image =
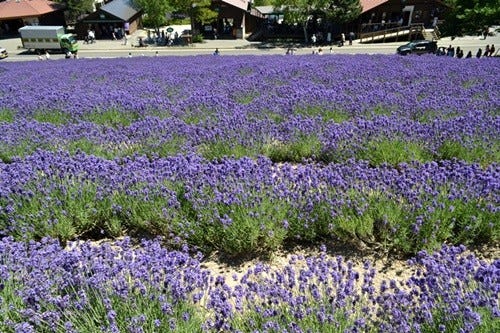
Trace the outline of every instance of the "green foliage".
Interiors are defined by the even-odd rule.
[[[151,27],[156,28],[166,24],[166,16],[167,12],[171,11],[172,7],[170,1],[160,0],[133,0],[137,7],[142,9],[145,15],[144,24]]]
[[[135,112],[126,112],[115,109],[100,110],[99,108],[94,111],[87,114],[83,117],[86,121],[89,121],[99,125],[107,126],[116,128],[129,126],[135,120],[139,119],[139,114]]]
[[[306,159],[313,159],[321,155],[321,143],[317,135],[313,134],[307,135],[303,134],[288,142],[284,143],[278,142],[273,142],[266,144],[263,148],[262,154],[267,156],[274,162],[295,162],[297,163],[302,162]]]
[[[33,144],[29,139],[20,140],[18,144],[13,145],[5,144],[0,144],[0,160],[6,163],[11,163],[15,157],[23,157],[28,155],[33,152],[38,148],[43,148],[38,144]]]
[[[475,34],[483,30],[485,27],[500,24],[500,0],[447,0],[446,2],[450,7],[451,9],[445,19],[445,23],[443,29],[446,34],[452,35]]]
[[[193,34],[192,42],[195,43],[203,43],[204,39],[203,35],[201,34],[195,34],[194,36]]]
[[[217,251],[229,256],[235,256],[262,253],[270,253],[282,245],[288,234],[284,222],[290,214],[290,205],[284,201],[263,197],[257,192],[251,189],[247,189],[246,193],[249,197],[239,203],[226,203],[216,199],[212,189],[207,189],[203,195],[205,204],[200,206],[194,204],[199,198],[200,194],[189,193],[183,184],[173,184],[179,204],[178,210],[168,212],[168,225],[162,232],[173,232],[178,235],[183,235],[188,239],[189,243],[198,247],[206,253]]]
[[[1,109],[0,110],[0,123],[4,122],[7,123],[12,123],[14,120],[15,112],[11,110],[3,108]]]
[[[349,113],[343,110],[323,107],[321,106],[306,106],[304,107],[299,107],[294,110],[294,114],[303,115],[309,117],[321,117],[325,122],[330,121],[337,123],[341,123],[350,119],[351,117]]]
[[[285,21],[292,23],[304,24],[312,13],[321,13],[335,23],[343,23],[351,21],[357,18],[361,13],[362,9],[359,0],[290,0],[275,0],[273,4],[277,7],[283,7],[285,14]]]
[[[485,146],[485,142],[476,142],[472,144],[472,147],[466,147],[458,142],[457,141],[447,140],[438,148],[438,159],[457,159],[473,163],[478,163],[484,166],[500,162],[500,140],[495,140],[490,147]]]
[[[368,142],[365,148],[358,153],[358,159],[369,161],[371,165],[378,166],[382,164],[397,165],[404,162],[417,161],[423,162],[432,160],[432,154],[425,148],[424,143],[403,141],[404,140],[390,139],[383,138],[381,139],[376,139]]]
[[[53,0],[56,2],[61,3],[66,5],[67,19],[71,22],[75,22],[81,17],[86,14],[90,13],[94,10],[94,6],[95,0]]]
[[[218,17],[218,13],[210,9],[211,5],[211,0],[169,0],[170,3],[175,12],[187,14],[196,22],[206,23],[210,23]]]
[[[39,122],[55,124],[53,125],[63,125],[68,123],[72,120],[71,119],[70,115],[61,111],[55,110],[39,110],[33,115],[33,119]]]
[[[246,146],[240,143],[233,142],[229,142],[225,140],[218,140],[216,141],[208,142],[201,145],[198,150],[199,154],[205,158],[209,160],[218,160],[224,157],[241,158],[247,156],[255,156],[257,152],[255,148]]]

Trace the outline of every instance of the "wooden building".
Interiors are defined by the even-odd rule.
[[[8,0],[0,2],[0,36],[5,35],[14,35],[18,33],[18,29],[26,25],[66,25],[64,14],[65,6],[56,2],[45,0]]]
[[[253,8],[251,8],[251,1],[247,0],[212,0],[211,9],[219,13],[216,21],[209,24],[204,25],[201,30],[205,37],[210,37],[214,35],[214,31],[216,31],[218,38],[244,38],[260,26],[260,24],[264,17],[260,12]]]
[[[90,14],[77,22],[75,28],[75,32],[79,38],[85,38],[89,29],[95,30],[96,39],[103,39],[112,38],[114,32],[118,30],[120,34],[123,32],[133,33],[138,29],[142,27],[142,10],[136,6],[132,0],[113,0],[101,6],[93,13]]]
[[[440,20],[442,20],[449,7],[442,0],[360,0],[363,10],[360,18],[360,22],[362,26],[362,30],[378,30],[387,29],[399,26],[409,26],[413,24],[421,24],[427,28],[432,28],[437,25]]]

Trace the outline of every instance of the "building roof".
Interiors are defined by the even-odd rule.
[[[124,21],[127,21],[140,12],[139,8],[135,6],[132,0],[113,0],[100,8],[100,10],[108,13]]]
[[[264,15],[267,15],[276,13],[275,7],[271,5],[266,5],[268,6],[256,6],[255,8]]]
[[[362,13],[364,13],[376,7],[389,1],[390,0],[360,0],[361,5],[362,9]]]
[[[245,10],[245,11],[248,10],[249,1],[247,0],[222,0],[222,2],[226,3],[235,7]]]
[[[21,18],[28,17],[35,17],[39,16],[60,10],[65,8],[65,6],[61,4],[46,0],[8,0],[6,1],[0,2],[0,19],[5,20]]]

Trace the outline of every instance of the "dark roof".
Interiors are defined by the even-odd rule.
[[[100,8],[100,10],[110,14],[124,21],[127,21],[133,17],[140,12],[139,8],[135,6],[132,0],[114,0],[106,4]]]

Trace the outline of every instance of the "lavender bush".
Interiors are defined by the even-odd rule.
[[[366,261],[362,268],[341,257],[330,258],[325,252],[317,256],[304,257],[294,256],[287,265],[279,269],[260,264],[253,266],[238,279],[232,283],[201,268],[199,256],[194,258],[186,252],[171,252],[162,247],[158,241],[147,241],[136,247],[128,238],[114,243],[92,244],[87,242],[76,244],[64,249],[55,240],[45,239],[38,243],[20,243],[5,237],[0,243],[0,329],[4,332],[74,332],[91,331],[114,332],[251,332],[309,332],[341,331],[354,332],[397,332],[403,331],[424,332],[491,332],[498,328],[498,282],[499,262],[487,263],[465,253],[464,247],[444,247],[433,255],[421,252],[409,263],[415,267],[414,273],[405,281],[384,280],[378,281],[375,269]]]

